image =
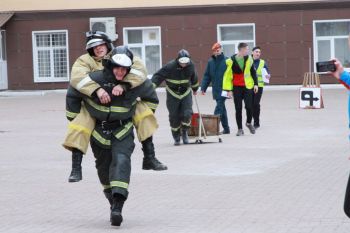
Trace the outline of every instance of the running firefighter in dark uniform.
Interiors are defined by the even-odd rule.
[[[189,144],[188,135],[188,131],[191,126],[192,108],[192,90],[195,95],[199,87],[198,77],[193,63],[190,58],[190,54],[185,49],[180,50],[176,59],[171,61],[154,74],[152,78],[152,81],[155,87],[158,87],[164,80],[166,84],[167,100],[167,108],[169,112],[169,120],[173,137],[176,145],[180,145],[180,138],[182,134],[183,144]]]

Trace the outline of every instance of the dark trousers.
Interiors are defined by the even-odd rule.
[[[234,87],[233,90],[233,94],[235,107],[236,115],[236,121],[238,128],[238,129],[242,129],[242,116],[243,100],[244,102],[246,111],[247,119],[247,123],[251,123],[252,121],[252,114],[253,94],[253,89],[248,89],[245,87]]]
[[[215,115],[220,115],[220,118],[222,126],[224,130],[229,130],[228,120],[227,113],[225,105],[226,98],[221,96],[216,99],[216,106],[214,112]]]
[[[346,215],[350,218],[350,175],[348,181],[348,182],[345,195],[344,207],[344,211]]]
[[[261,110],[260,104],[263,92],[263,87],[259,87],[258,93],[254,93],[253,96],[253,113],[254,125],[256,126],[260,126],[260,108]]]
[[[168,112],[169,110],[169,120],[172,131],[178,131],[181,127],[184,128],[190,128],[192,113],[193,113],[192,108],[192,95],[190,94],[181,99],[179,99],[173,96],[169,93],[167,93],[167,101],[166,101]]]
[[[112,194],[119,194],[125,197],[125,200],[128,196],[128,188],[130,180],[131,168],[131,155],[133,152],[135,146],[134,141],[134,137],[133,133],[131,133],[121,140],[119,140],[112,136],[111,139],[111,149],[107,149],[99,147],[92,139],[91,144],[92,150],[96,160],[95,163],[99,179],[105,190],[111,190]]]

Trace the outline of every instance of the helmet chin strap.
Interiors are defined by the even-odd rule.
[[[117,82],[118,81],[122,81],[125,77],[127,75],[124,76],[120,79],[117,78],[119,77],[116,77]]]

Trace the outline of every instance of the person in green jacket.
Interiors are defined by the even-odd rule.
[[[242,123],[242,110],[243,106],[242,102],[244,101],[247,115],[246,127],[250,130],[251,134],[255,134],[255,129],[252,123],[252,114],[253,94],[258,92],[258,84],[257,77],[255,69],[253,65],[253,60],[249,53],[249,48],[248,44],[244,43],[239,43],[238,48],[239,52],[226,60],[227,68],[224,75],[223,84],[223,91],[226,91],[229,98],[234,98],[234,101],[236,113],[236,121],[238,128],[236,136],[243,136],[244,134]]]

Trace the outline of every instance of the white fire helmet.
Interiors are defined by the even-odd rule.
[[[116,54],[111,57],[112,63],[115,66],[123,67],[128,68],[130,68],[132,64],[132,59],[131,61],[130,57],[125,54]]]

